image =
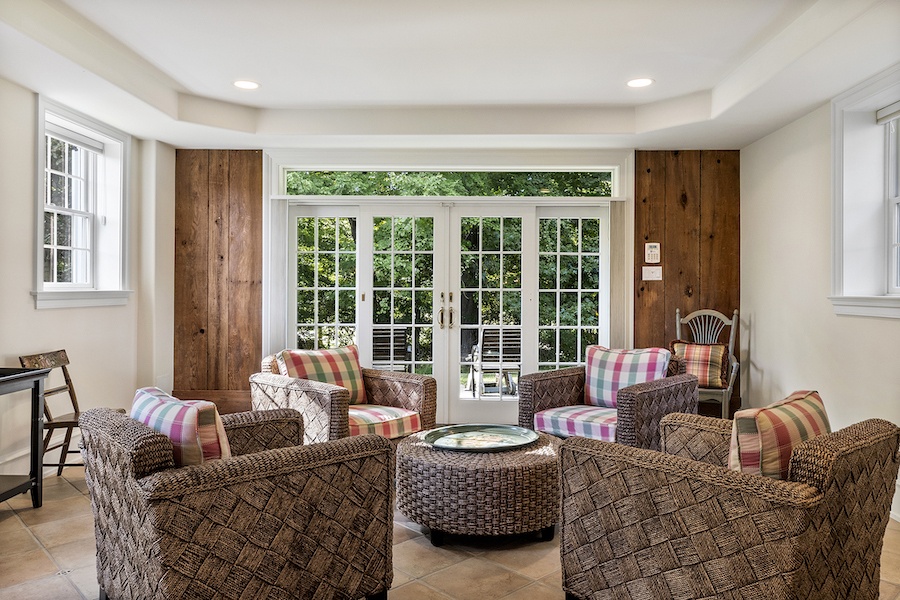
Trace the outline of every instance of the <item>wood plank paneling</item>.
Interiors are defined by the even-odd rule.
[[[706,308],[712,308],[730,316],[739,302],[740,271],[734,267],[739,264],[739,245],[734,243],[734,236],[739,236],[740,229],[739,176],[739,156],[737,152],[719,151],[703,151],[702,158],[703,185],[701,190],[700,235],[700,262],[701,278],[704,285],[703,296]]]
[[[738,151],[637,151],[635,157],[635,347],[668,346],[675,337],[675,309],[680,309],[683,315],[700,308],[713,308],[730,316],[740,302],[740,188]],[[663,281],[641,281],[641,267],[645,265],[643,244],[648,241],[661,241]],[[736,387],[734,406],[739,404],[739,387]]]
[[[664,243],[666,228],[666,155],[660,152],[638,152],[635,156],[635,233],[635,305],[634,342],[636,347],[656,346],[657,333],[665,329],[665,315],[660,311],[654,309],[661,305],[665,305],[665,265],[663,281],[642,281],[642,268],[644,264],[644,245],[647,241]]]
[[[700,203],[700,151],[675,151],[667,153],[666,168],[666,234],[661,251],[663,256],[663,274],[666,292],[666,302],[662,308],[665,315],[665,328],[655,337],[656,344],[666,348],[676,336],[675,309],[679,307],[683,315],[701,307],[702,282],[700,278],[699,253]]]
[[[249,375],[259,371],[262,357],[262,180],[262,156],[260,151],[232,152],[230,189],[247,201],[230,203],[229,230],[230,249],[228,263],[229,296],[231,300],[228,309],[228,374],[227,389],[249,389]]]
[[[208,243],[208,152],[195,150],[179,150],[176,154],[175,255],[174,282],[175,304],[174,326],[175,330],[174,355],[175,362],[174,387],[182,389],[207,389],[207,346],[206,331],[208,316],[207,267]]]
[[[176,199],[175,344],[174,350],[176,395],[187,398],[207,397],[221,402],[227,399],[229,411],[238,406],[249,408],[249,375],[258,370],[261,357],[262,197],[262,153],[257,150],[178,150],[176,154]]]

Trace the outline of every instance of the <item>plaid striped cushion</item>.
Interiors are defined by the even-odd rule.
[[[576,405],[547,409],[534,414],[534,422],[535,430],[562,437],[579,436],[611,442],[615,442],[615,432],[617,421],[617,410],[613,408],[605,408],[582,405]]]
[[[349,407],[349,431],[351,436],[366,434],[376,434],[391,439],[406,436],[422,430],[419,413],[400,408],[388,406],[366,404]]]
[[[733,470],[780,479],[787,479],[789,463],[793,448],[799,443],[830,432],[830,426],[821,397],[814,391],[796,391],[786,398],[767,407],[737,411],[734,416],[728,466]]]
[[[366,404],[365,389],[356,345],[351,345],[343,348],[316,350],[284,350],[276,355],[276,360],[280,374],[294,378],[300,378],[327,383],[346,388],[350,391],[350,404]]]
[[[230,446],[215,404],[211,402],[199,400],[189,400],[181,401],[154,387],[145,387],[137,390],[132,404],[131,417],[136,420],[169,437],[173,445],[173,458],[176,466],[195,465],[211,460],[231,457]]]
[[[686,372],[698,376],[698,387],[705,388],[725,389],[727,385],[727,346],[723,344],[694,344],[680,340],[672,341],[672,351],[676,357],[684,359],[686,363]]]
[[[610,350],[600,346],[588,346],[586,353],[586,367],[585,400],[588,405],[610,408],[617,407],[616,395],[620,388],[661,378],[665,375],[671,354],[668,350],[661,348],[653,348],[629,350]]]

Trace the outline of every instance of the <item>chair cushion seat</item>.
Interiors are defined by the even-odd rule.
[[[617,409],[582,405],[575,405],[548,409],[535,414],[534,419],[535,430],[562,437],[579,436],[611,442],[615,442],[615,433],[617,421]]]
[[[349,424],[349,432],[351,436],[367,434],[374,434],[391,439],[407,436],[421,430],[421,422],[419,413],[401,408],[389,406],[365,404],[367,405],[351,405],[348,410]]]

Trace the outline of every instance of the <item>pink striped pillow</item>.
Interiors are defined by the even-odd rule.
[[[599,346],[588,346],[586,351],[585,382],[585,403],[593,406],[617,408],[617,393],[620,388],[663,378],[665,376],[671,355],[670,351],[662,348],[652,348],[628,350],[612,350]]]
[[[281,375],[296,378],[300,378],[327,383],[346,388],[350,391],[350,404],[366,404],[365,388],[356,345],[351,345],[343,348],[315,350],[284,350],[276,355],[276,360]]]
[[[830,432],[830,426],[821,397],[816,391],[796,391],[786,398],[763,408],[749,409],[737,411],[734,416],[729,461],[729,469],[783,480],[788,478],[788,468],[792,451],[797,444]]]
[[[181,401],[154,387],[145,387],[137,390],[132,404],[131,417],[136,420],[169,437],[173,445],[173,458],[176,466],[195,465],[211,460],[231,457],[230,446],[221,420],[214,403],[200,400],[189,400]]]

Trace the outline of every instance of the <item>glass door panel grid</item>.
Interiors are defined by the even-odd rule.
[[[601,258],[600,220],[595,218],[540,218],[539,225],[538,366],[539,370],[550,370],[583,364],[586,346],[599,343]]]
[[[298,217],[297,222],[297,312],[296,345],[298,349],[333,348],[355,343],[356,329],[357,246],[356,241],[357,218],[353,217]]]
[[[374,217],[373,224],[373,368],[430,374],[434,371],[433,325],[434,295],[434,217]]]
[[[521,367],[522,281],[522,219],[518,217],[462,217],[460,221],[460,311],[459,315],[460,335],[460,374],[461,396],[489,400],[515,400],[517,396],[517,385]]]

